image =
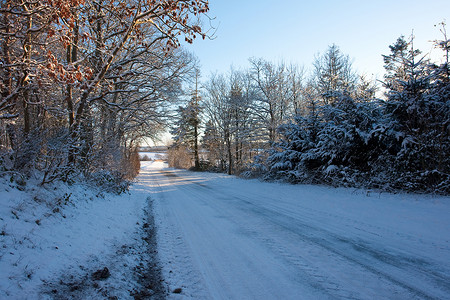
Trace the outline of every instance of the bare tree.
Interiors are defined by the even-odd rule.
[[[254,107],[254,113],[260,121],[263,130],[267,130],[267,140],[269,144],[273,143],[277,138],[277,128],[287,120],[293,114],[293,97],[292,88],[295,85],[290,85],[288,79],[288,70],[285,64],[281,63],[277,65],[262,59],[250,59],[251,68],[250,70],[253,82],[257,90],[256,99],[257,104]]]
[[[254,90],[248,73],[231,70],[228,77],[221,75],[212,75],[206,85],[205,110],[208,121],[210,139],[218,140],[218,145],[222,145],[219,149],[219,153],[222,169],[226,167],[228,175],[239,172],[250,159],[254,140],[258,139],[255,135],[256,131],[252,107],[254,99]]]

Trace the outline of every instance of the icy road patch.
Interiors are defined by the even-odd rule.
[[[168,288],[181,293],[168,296],[174,299],[318,299],[334,298],[349,299],[450,299],[450,198],[415,195],[398,195],[371,193],[362,190],[342,189],[314,186],[265,183],[254,180],[243,180],[219,174],[194,173],[186,171],[169,169],[161,162],[145,162],[140,177],[140,184],[148,186],[154,206],[155,219],[158,229],[159,254]]]

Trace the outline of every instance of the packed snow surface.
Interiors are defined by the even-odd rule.
[[[155,221],[158,227],[159,255],[169,290],[181,289],[181,293],[169,295],[174,299],[325,299],[329,298],[350,299],[450,299],[450,197],[380,193],[350,189],[340,189],[318,186],[280,184],[240,179],[220,174],[195,173],[186,171],[169,169],[161,162],[145,162],[140,176],[141,184],[147,186],[154,203]]]

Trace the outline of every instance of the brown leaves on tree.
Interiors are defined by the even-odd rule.
[[[23,74],[30,78],[27,88],[31,88],[33,83],[42,86],[50,86],[52,82],[62,85],[66,84],[79,89],[75,94],[87,97],[104,81],[108,71],[118,58],[124,59],[130,49],[140,46],[145,48],[158,47],[158,55],[163,57],[169,55],[176,48],[180,47],[183,39],[188,43],[192,43],[198,35],[205,39],[205,34],[197,23],[200,15],[209,12],[209,1],[201,0],[69,0],[22,0],[18,6],[15,0],[5,0],[0,7],[0,17],[7,22],[0,27],[0,37],[4,40],[2,52],[7,54],[3,63],[5,71],[0,79],[1,92],[6,95],[14,90],[20,92]],[[115,67],[116,72],[125,72]]]

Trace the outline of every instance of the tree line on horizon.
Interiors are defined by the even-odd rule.
[[[212,74],[203,85],[201,94],[196,88],[187,103],[178,108],[178,117],[171,127],[175,142],[169,151],[169,164],[174,167],[192,168],[198,170],[210,170],[249,177],[258,177],[270,180],[283,180],[295,183],[308,183],[371,188],[390,191],[405,191],[450,194],[450,105],[449,58],[450,42],[442,25],[443,41],[435,41],[435,46],[442,51],[443,61],[435,64],[413,46],[413,35],[408,39],[402,36],[389,47],[390,54],[383,55],[385,71],[382,97],[377,97],[377,84],[354,72],[349,57],[341,52],[338,46],[332,45],[323,53],[315,58],[310,75],[297,66],[271,62],[263,59],[250,58],[247,70],[232,70],[226,74]]]

